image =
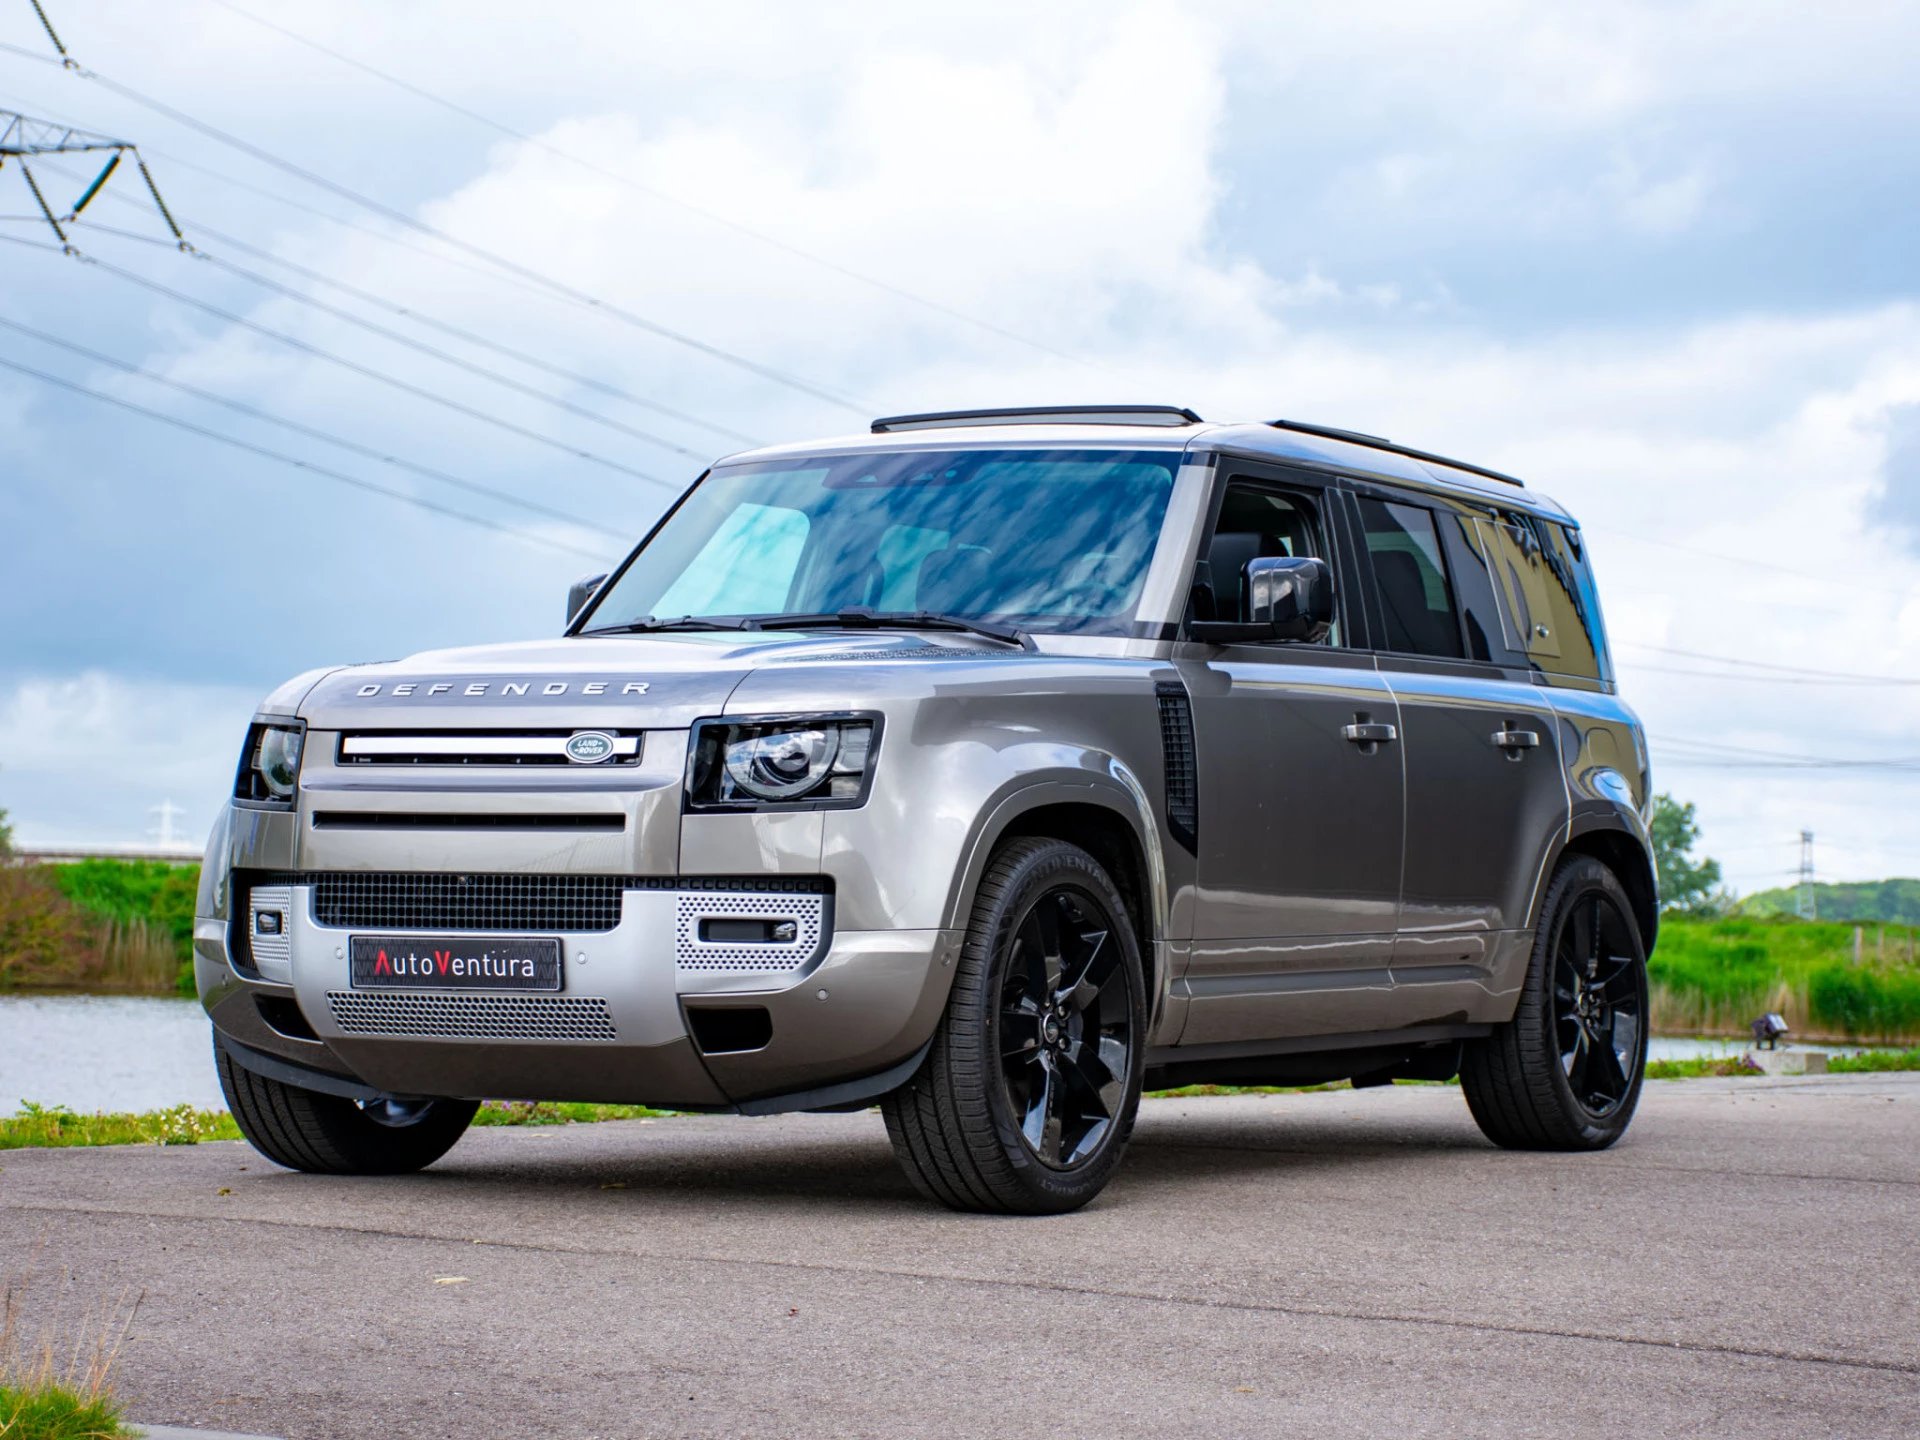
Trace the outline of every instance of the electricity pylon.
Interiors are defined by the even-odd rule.
[[[162,219],[178,242],[186,243],[134,143],[0,109],[0,169],[11,159],[18,161],[20,171],[43,217],[64,246],[68,241],[62,222],[71,222],[100,193],[124,158],[131,156]],[[56,215],[27,162],[30,156],[110,151],[104,168],[64,215]]]

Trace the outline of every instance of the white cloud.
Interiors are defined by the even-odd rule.
[[[1568,11],[1484,0],[1443,8],[983,6],[960,15],[862,7],[566,8],[529,27],[516,6],[310,6],[291,24],[517,122],[600,166],[1076,356],[1079,364],[970,328],[521,144],[495,143],[482,168],[419,180],[429,221],[677,329],[890,410],[1066,398],[1168,399],[1223,416],[1283,414],[1381,432],[1527,474],[1589,523],[1616,639],[1825,668],[1920,675],[1920,563],[1880,519],[1890,411],[1920,401],[1920,315],[1911,304],[1864,304],[1498,333],[1419,265],[1363,274],[1334,244],[1306,244],[1319,263],[1274,265],[1255,243],[1226,241],[1222,215],[1250,194],[1290,196],[1294,173],[1222,161],[1231,124],[1263,124],[1326,149],[1330,203],[1412,238],[1455,224],[1522,231],[1543,246],[1592,235],[1647,251],[1736,212],[1731,160],[1671,128],[1688,106],[1845,104],[1853,86],[1895,90],[1905,15],[1862,8],[1823,22],[1726,3]],[[583,310],[415,253],[272,212],[287,255],[647,395],[773,440],[857,428],[858,418]],[[667,490],[589,470],[242,336],[193,324],[146,337],[180,376],[595,514],[636,531]],[[163,717],[142,768],[180,789],[223,785],[250,695],[93,675],[41,677],[5,703],[0,796],[38,776],[17,817],[57,830],[56,783],[126,832],[159,794],[123,797],[97,779],[96,740],[129,712]],[[148,84],[385,195],[419,164],[410,127],[449,122],[234,20],[217,20]],[[1789,690],[1660,674],[1689,662],[1621,645],[1629,695],[1656,733],[1792,752],[1904,753],[1920,716],[1920,691]],[[1772,861],[1734,850],[1812,824],[1874,868],[1920,872],[1920,820],[1855,803],[1859,790],[1782,773],[1674,768],[1660,780],[1692,799],[1737,881],[1764,884]],[[556,572],[493,547],[484,571],[451,569],[436,611],[424,591],[397,592],[393,631],[473,640],[557,610]],[[679,480],[694,468],[275,300],[262,320]],[[344,503],[309,538],[379,567],[401,550]],[[278,602],[319,626],[339,577],[293,570]],[[141,34],[178,21],[139,6],[111,26],[122,70],[137,71]],[[336,149],[315,145],[318,119],[364,101],[369,113]],[[217,587],[231,577],[210,561],[193,583]],[[714,437],[660,422],[698,448]]]
[[[166,801],[185,811],[176,826],[189,837],[206,833],[229,793],[247,722],[260,696],[231,687],[117,676],[94,670],[70,676],[19,676],[0,688],[0,808],[7,809],[20,842],[49,843],[138,839],[157,823],[150,809]]]

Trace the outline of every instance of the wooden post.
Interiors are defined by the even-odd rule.
[[[1862,963],[1863,953],[1863,927],[1857,924],[1853,930],[1853,963],[1857,966]]]

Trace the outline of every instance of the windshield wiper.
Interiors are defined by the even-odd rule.
[[[750,616],[683,616],[666,619],[648,616],[611,626],[595,627],[578,632],[583,635],[611,635],[615,634],[723,630],[755,630],[761,628],[761,620]]]
[[[1017,627],[940,612],[924,611],[876,611],[865,607],[831,612],[758,616],[757,627],[764,629],[838,628],[851,629],[945,629],[970,633],[1027,650],[1035,649],[1032,639]]]

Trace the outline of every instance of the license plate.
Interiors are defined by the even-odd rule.
[[[553,991],[562,989],[560,941],[551,939],[461,937],[457,938],[354,936],[350,939],[351,985],[356,988],[420,990]]]

